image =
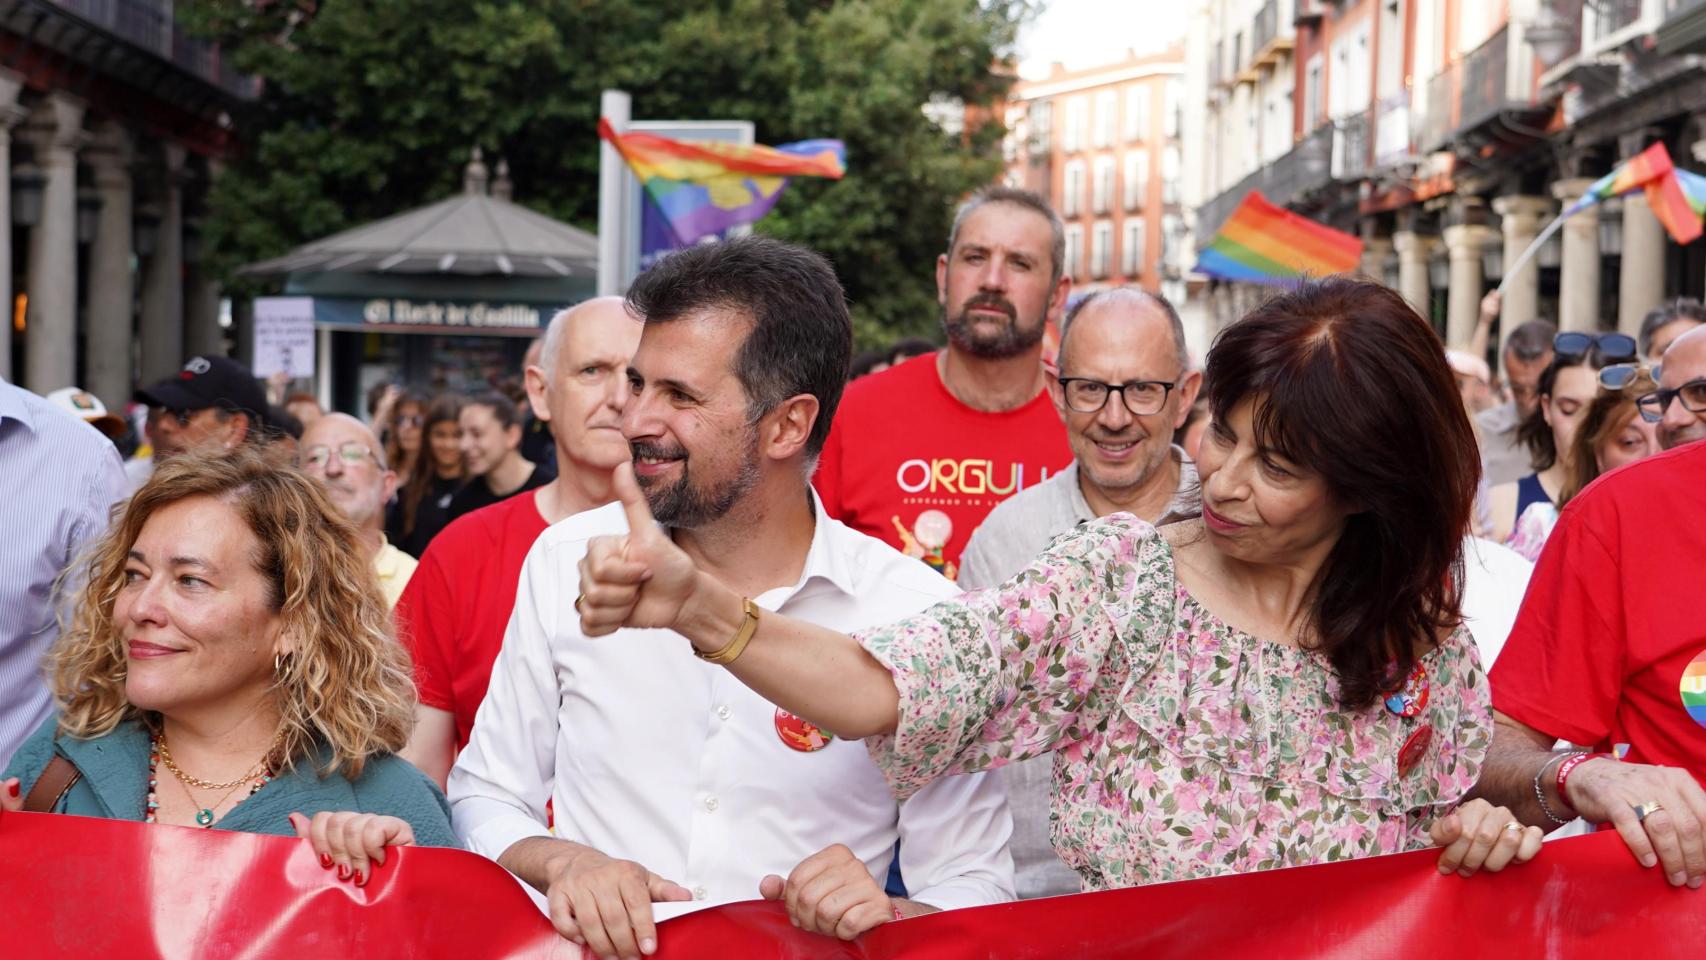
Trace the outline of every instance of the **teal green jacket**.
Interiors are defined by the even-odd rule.
[[[295,811],[311,817],[316,813],[344,811],[390,815],[410,823],[418,845],[459,847],[451,827],[447,802],[437,786],[404,759],[388,754],[369,758],[359,779],[351,780],[339,774],[319,776],[320,759],[306,757],[221,817],[211,829],[288,836],[296,835],[286,816]],[[57,734],[57,716],[50,716],[13,756],[0,780],[18,776],[25,796],[56,753],[73,763],[83,774],[56,806],[54,812],[142,822],[147,795],[149,736],[140,722],[126,721],[104,736],[87,740]],[[167,771],[161,770],[160,789],[172,789]]]

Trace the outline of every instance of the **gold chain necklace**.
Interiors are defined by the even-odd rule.
[[[216,783],[191,776],[178,767],[171,756],[167,742],[163,732],[159,738],[159,748],[160,760],[181,783],[209,791],[227,789],[233,789],[240,784],[253,780],[265,765],[268,756],[272,754],[283,741],[284,731],[280,730],[272,745],[264,756],[248,771],[237,779],[222,783]]]

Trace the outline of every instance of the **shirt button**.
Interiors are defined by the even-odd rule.
[[[705,808],[709,811],[714,811],[718,808],[719,802],[715,796],[707,796],[704,801]]]
[[[731,717],[732,711],[728,705],[719,705],[716,710],[716,714],[718,718],[726,721]]]
[[[693,896],[695,900],[706,900],[708,893],[705,887],[701,886],[695,886],[692,891]]]

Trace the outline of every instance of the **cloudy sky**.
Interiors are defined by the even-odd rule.
[[[1020,36],[1021,74],[1028,79],[1047,75],[1051,63],[1058,60],[1075,69],[1123,59],[1129,47],[1141,55],[1161,50],[1183,37],[1188,9],[1196,4],[1187,0],[1046,0],[1046,8]]]

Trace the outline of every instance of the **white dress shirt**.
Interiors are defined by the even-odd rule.
[[[556,835],[634,862],[693,891],[694,903],[655,905],[659,919],[718,904],[756,899],[765,874],[788,875],[801,861],[834,843],[845,843],[882,884],[900,839],[900,869],[911,899],[945,909],[1008,901],[1014,896],[1013,866],[1007,847],[1012,824],[999,780],[987,775],[944,777],[900,806],[861,742],[837,739],[813,753],[791,749],[777,731],[777,709],[725,670],[694,658],[689,642],[674,631],[625,629],[599,639],[582,636],[572,602],[579,592],[577,566],[591,537],[627,532],[622,506],[617,502],[567,518],[548,529],[533,546],[522,570],[515,608],[467,745],[448,778],[455,831],[469,849],[495,859],[521,839]],[[955,594],[957,589],[927,566],[829,518],[813,493],[816,527],[799,583],[752,598],[758,606],[846,632],[893,621]],[[546,828],[546,800],[552,802],[554,828]]]

